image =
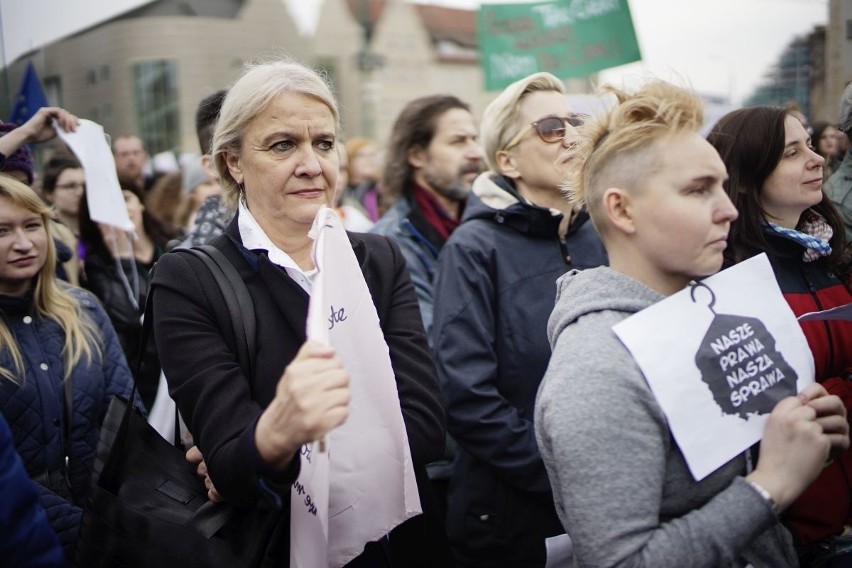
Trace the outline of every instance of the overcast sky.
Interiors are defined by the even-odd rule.
[[[712,95],[730,96],[735,103],[739,103],[754,90],[763,75],[778,58],[786,45],[797,35],[803,35],[827,21],[828,0],[629,0],[643,61],[602,72],[602,81],[631,85],[651,75],[690,84],[700,92]],[[0,0],[0,22],[3,26],[3,62],[10,62],[27,50],[92,24],[92,20],[99,20],[150,0],[84,0],[85,10],[79,8],[80,2],[61,2],[57,0]],[[302,29],[313,29],[322,0],[285,0]],[[473,0],[432,0],[437,3],[475,9],[480,2]],[[50,13],[51,17],[39,18],[32,15]],[[496,3],[510,3],[503,0],[490,0]]]
[[[816,25],[827,23],[828,0],[628,0],[643,57],[642,62],[619,67],[603,72],[601,80],[629,86],[650,75],[689,84],[702,93],[731,97],[737,105],[753,91],[768,68],[775,63],[785,47],[795,36],[807,34]],[[310,28],[323,0],[286,0],[303,27]],[[480,2],[473,0],[435,0],[431,3],[475,9]],[[524,0],[493,0],[488,3],[518,3]]]

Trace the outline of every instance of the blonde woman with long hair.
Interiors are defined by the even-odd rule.
[[[10,426],[17,450],[48,514],[51,525],[58,534],[69,560],[73,552],[100,427],[110,399],[115,394],[128,396],[132,388],[132,378],[115,333],[102,307],[92,294],[58,280],[55,275],[56,258],[51,211],[32,189],[8,176],[0,175],[0,410]]]

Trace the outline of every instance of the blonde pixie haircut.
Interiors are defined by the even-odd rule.
[[[327,106],[334,117],[336,134],[339,132],[339,114],[337,102],[328,83],[315,71],[303,65],[287,60],[276,60],[267,62],[248,64],[240,77],[228,92],[224,100],[213,136],[211,151],[226,201],[232,208],[236,208],[242,190],[231,175],[227,165],[226,153],[240,154],[244,130],[251,121],[266,109],[277,96],[286,93],[295,93],[311,97]]]
[[[603,234],[606,230],[601,205],[603,194],[610,186],[636,190],[644,179],[658,168],[657,149],[661,141],[684,132],[698,132],[703,123],[703,102],[689,90],[658,80],[647,84],[632,94],[607,86],[602,91],[615,94],[617,103],[602,115],[587,121],[579,128],[580,142],[571,149],[574,165],[563,187],[570,201],[576,205],[585,205],[599,233]]]
[[[46,261],[36,276],[33,297],[34,308],[41,317],[53,319],[62,329],[65,339],[62,351],[65,369],[64,375],[67,380],[74,368],[83,360],[91,362],[96,353],[101,353],[94,348],[102,346],[102,336],[77,299],[67,291],[67,286],[60,284],[55,275],[56,263],[56,250],[53,238],[57,235],[53,229],[52,211],[35,193],[30,187],[4,174],[0,174],[0,207],[11,204],[41,217],[46,233]],[[0,350],[8,352],[14,364],[14,369],[0,368],[0,376],[18,384],[23,383],[24,364],[17,342],[4,320],[0,317]]]
[[[518,123],[518,113],[521,102],[527,94],[542,91],[553,91],[565,94],[564,84],[555,76],[546,72],[540,72],[528,76],[513,83],[507,87],[486,107],[481,121],[480,136],[484,150],[486,163],[491,171],[498,172],[496,155],[527,125]]]

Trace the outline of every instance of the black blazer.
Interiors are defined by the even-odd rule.
[[[257,324],[254,376],[246,378],[237,361],[236,344],[226,307],[213,277],[199,260],[189,255],[170,253],[160,258],[154,274],[154,331],[158,351],[171,393],[206,461],[217,490],[229,501],[252,506],[262,498],[253,435],[257,418],[274,397],[276,385],[306,339],[308,295],[285,271],[270,262],[265,251],[249,251],[241,245],[236,216],[223,235],[210,242],[224,253],[243,278],[253,300]],[[389,350],[426,519],[414,518],[393,532],[405,531],[408,525],[428,524],[426,536],[417,530],[410,544],[426,540],[426,546],[446,546],[443,537],[424,465],[441,457],[444,448],[445,420],[434,366],[424,332],[416,297],[400,250],[389,240],[378,235],[348,234],[372,297]],[[275,487],[287,506],[292,478]]]

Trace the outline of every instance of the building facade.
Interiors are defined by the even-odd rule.
[[[824,100],[822,106],[815,111],[815,119],[836,122],[839,116],[840,100],[845,87],[852,79],[852,0],[829,0],[829,6],[828,23],[826,27],[825,60],[825,73]]]
[[[12,65],[9,73],[11,84],[16,84],[28,59],[32,59],[41,78],[50,102],[64,107],[77,115],[99,122],[109,134],[135,133],[141,136],[151,154],[164,151],[198,152],[194,122],[195,108],[201,99],[235,80],[245,62],[266,54],[285,53],[299,59],[309,56],[308,43],[301,38],[289,13],[280,0],[198,0],[194,2],[161,0],[47,46]]]
[[[746,105],[769,104],[774,105],[786,105],[794,101],[811,121],[837,122],[839,115],[840,99],[845,88],[852,80],[852,0],[829,0],[827,24],[816,28],[808,34],[793,39],[780,56],[777,63],[766,72],[760,85],[746,101]]]
[[[325,0],[314,35],[301,35],[283,0],[159,0],[46,46],[13,62],[6,71],[8,84],[18,86],[28,61],[33,61],[51,104],[61,105],[79,116],[101,123],[111,136],[134,132],[142,137],[150,154],[166,151],[186,153],[198,152],[194,123],[196,104],[207,95],[234,82],[246,62],[272,56],[287,56],[327,72],[339,98],[345,136],[368,136],[383,145],[399,110],[413,98],[439,92],[452,93],[470,103],[477,118],[496,93],[485,92],[477,52],[475,11],[414,4],[401,0]],[[567,80],[568,92],[590,93],[590,80]]]

